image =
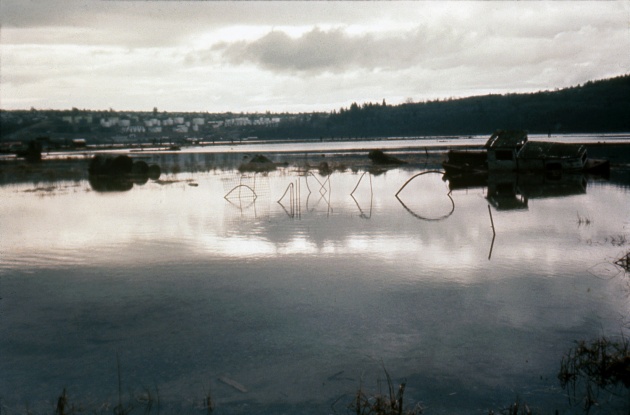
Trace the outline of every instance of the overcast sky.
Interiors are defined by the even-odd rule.
[[[352,2],[260,2],[45,0],[0,0],[0,109],[64,109],[77,108],[151,111],[153,107],[167,111],[299,112],[328,111],[358,103],[386,100],[388,104],[484,94],[547,90],[630,73],[630,0],[617,1],[433,2],[424,1]]]

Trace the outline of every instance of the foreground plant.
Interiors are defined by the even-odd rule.
[[[349,406],[349,410],[351,410],[357,415],[419,415],[423,413],[423,408],[418,404],[412,409],[404,409],[404,394],[406,382],[399,383],[397,391],[388,372],[384,369],[387,380],[387,385],[388,389],[387,394],[378,393],[371,395],[366,394],[360,386],[353,401]]]
[[[508,407],[500,411],[499,413],[505,415],[533,415],[533,413],[529,406],[526,403],[522,402],[517,398],[515,402]],[[489,411],[489,415],[495,415],[495,411]]]
[[[622,395],[628,396],[630,389],[630,343],[625,337],[618,341],[612,341],[605,337],[601,337],[589,343],[581,341],[563,357],[558,377],[563,389],[567,389],[569,393],[569,399],[574,403],[582,401],[586,412],[604,400],[598,397],[602,392],[606,393],[606,399],[611,400]]]

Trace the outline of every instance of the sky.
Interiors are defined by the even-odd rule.
[[[221,112],[299,112],[330,111],[356,103],[373,102],[395,104],[496,93],[500,94],[557,89],[630,73],[630,0],[610,1],[437,1],[303,1],[160,1],[58,0],[0,0],[0,109],[68,109],[152,111]]]

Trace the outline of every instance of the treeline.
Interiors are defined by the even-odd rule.
[[[23,132],[36,136],[77,134],[94,139],[90,134],[103,136],[124,133],[101,125],[100,120],[115,116],[133,120],[140,126],[145,119],[181,116],[189,119],[198,116],[216,123],[235,118],[250,119],[252,125],[206,127],[193,134],[204,139],[236,139],[256,136],[261,139],[352,139],[378,137],[410,137],[439,135],[467,135],[488,134],[498,129],[522,129],[532,133],[593,133],[630,132],[630,74],[619,77],[596,81],[564,89],[523,94],[496,94],[458,99],[388,105],[384,102],[356,104],[329,113],[323,112],[292,114],[243,114],[176,113],[158,112],[156,107],[152,112],[110,111],[70,110],[42,110],[0,111],[0,139]],[[140,133],[138,140],[167,135],[175,139],[183,138],[183,134],[165,131]],[[254,121],[262,117],[275,117],[281,122],[254,126]],[[83,119],[77,123],[67,123],[63,118],[69,116],[91,116],[91,123]]]
[[[497,129],[523,129],[533,133],[630,132],[630,74],[610,79],[588,82],[583,85],[559,90],[522,94],[490,95],[420,103],[409,103],[393,106],[382,103],[351,104],[350,108],[343,108],[330,114],[316,113],[283,122],[272,128],[252,129],[250,134],[265,138],[359,138],[393,136],[460,135],[486,134]]]

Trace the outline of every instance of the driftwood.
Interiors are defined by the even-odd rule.
[[[232,379],[225,376],[222,376],[218,378],[219,381],[230,386],[239,391],[243,393],[247,393],[248,391],[243,385],[236,381]]]

